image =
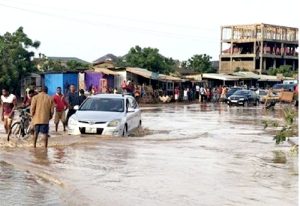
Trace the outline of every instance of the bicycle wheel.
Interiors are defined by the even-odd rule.
[[[25,131],[23,133],[25,134],[21,135],[21,138],[24,140],[28,139],[31,135],[33,130],[34,130],[33,126],[29,125],[27,127],[23,129]]]
[[[20,138],[22,136],[21,131],[20,122],[17,122],[13,123],[10,130],[8,134],[7,141],[9,141],[11,137],[12,138]]]

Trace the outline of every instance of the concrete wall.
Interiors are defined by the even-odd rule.
[[[231,61],[233,62],[227,61],[223,61],[219,64],[221,64],[221,71],[220,69],[219,73],[233,73],[236,68],[238,67],[242,69],[243,68],[248,70],[249,71],[255,71],[255,62],[253,61]]]

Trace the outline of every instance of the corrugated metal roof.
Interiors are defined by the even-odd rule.
[[[240,79],[240,77],[230,75],[226,74],[210,73],[204,73],[203,76],[203,78],[213,79],[217,79],[227,81],[236,81]]]
[[[110,75],[118,76],[119,74],[118,73],[108,69],[107,68],[93,67],[94,71],[96,72],[100,72],[105,74]]]
[[[259,81],[271,81],[278,82],[282,80],[276,76],[270,75],[265,75],[261,74],[263,75],[256,74],[252,72],[237,72],[233,73],[233,75],[243,77],[245,79],[257,79]],[[283,79],[293,79],[288,77],[287,77],[283,77]]]
[[[259,79],[260,77],[261,76],[252,72],[239,71],[241,72],[237,72],[233,73],[234,76],[238,76],[250,79]]]
[[[146,69],[139,68],[133,67],[127,67],[126,70],[128,72],[130,72],[146,78],[155,80],[166,81],[183,81],[179,78],[167,75],[155,73],[156,72],[152,72]]]
[[[178,81],[179,82],[183,80],[181,79],[180,78],[167,75],[160,74],[159,77],[159,79],[163,81],[163,80],[170,81]]]
[[[145,69],[133,67],[127,67],[126,70],[128,72],[130,72],[149,79],[156,79],[154,78],[153,78],[152,73],[154,73],[150,71]]]
[[[236,81],[240,79],[240,77],[236,76],[229,75],[225,74],[213,73],[203,73],[205,74],[200,75],[202,74],[194,75],[189,75],[185,77],[188,78],[196,80],[209,79],[214,79],[226,81]]]

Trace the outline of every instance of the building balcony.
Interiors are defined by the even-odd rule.
[[[298,55],[281,55],[268,53],[264,53],[263,56],[265,58],[272,58],[283,59],[281,58],[286,59],[293,59],[297,60],[298,59]]]
[[[260,57],[260,53],[254,54],[246,54],[232,53],[234,54],[227,53],[223,53],[219,56],[222,58],[253,58]],[[298,55],[299,54],[293,55],[289,54],[285,55],[277,54],[268,53],[264,53],[263,56],[265,58],[274,58],[281,59],[281,58],[288,59],[293,59],[297,60],[299,58]]]
[[[235,38],[234,39],[228,38],[230,39],[222,39],[221,42],[226,43],[232,43],[230,42],[237,43],[242,43],[259,42],[261,41],[268,42],[283,43],[288,44],[299,45],[299,44],[298,40],[287,40],[281,39],[283,40],[278,39],[260,38],[243,38],[239,39]]]
[[[252,53],[248,54],[232,53],[234,54],[227,53],[223,53],[222,52],[221,57],[229,58],[227,57],[238,58],[255,58],[256,56],[256,55]]]

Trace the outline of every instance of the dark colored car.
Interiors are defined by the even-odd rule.
[[[229,87],[228,93],[227,91],[226,98],[222,101],[227,102],[229,97],[235,93],[235,92],[243,89],[245,88],[239,87],[231,87],[230,89]]]
[[[227,104],[231,106],[232,105],[240,105],[244,106],[249,105],[251,104],[255,106],[258,105],[259,101],[259,97],[254,91],[248,90],[238,90],[232,95],[228,98],[227,103]]]
[[[229,89],[226,95],[226,99],[227,99],[237,91],[240,90],[244,89],[241,87],[233,87]]]

